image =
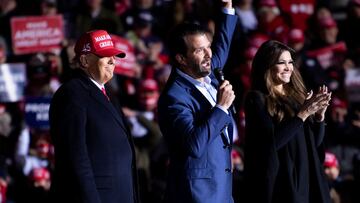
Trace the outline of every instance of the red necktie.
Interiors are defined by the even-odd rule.
[[[106,91],[104,87],[102,87],[101,90],[104,95],[105,95],[108,100],[109,100],[109,96],[108,98]]]

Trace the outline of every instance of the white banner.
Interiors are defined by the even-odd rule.
[[[0,102],[16,102],[24,98],[24,90],[26,82],[26,78],[25,65],[24,63],[15,63],[11,64],[0,64]]]

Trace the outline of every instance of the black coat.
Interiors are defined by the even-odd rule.
[[[279,123],[275,122],[268,112],[266,106],[265,95],[259,92],[249,92],[246,98],[245,107],[246,123],[245,152],[245,179],[247,202],[256,203],[276,203],[280,202],[293,203],[330,203],[329,191],[322,164],[324,157],[324,152],[322,147],[322,143],[324,135],[324,122],[320,123],[312,122],[308,120],[304,122],[296,116],[285,120]]]
[[[133,144],[121,110],[117,108],[104,96],[99,88],[84,74],[80,71],[74,78],[60,87],[53,97],[50,108],[50,116],[51,134],[55,147],[55,168],[52,180],[51,192],[52,202],[101,203],[128,203],[137,202],[137,194],[135,158]]]

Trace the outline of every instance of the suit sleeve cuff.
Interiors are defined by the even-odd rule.
[[[229,15],[235,15],[235,9],[233,8],[222,8],[222,12]]]
[[[226,113],[227,114],[229,114],[228,110],[223,107],[219,105],[214,106],[220,109]]]

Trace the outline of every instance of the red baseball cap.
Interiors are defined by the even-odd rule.
[[[142,80],[140,83],[140,88],[139,86],[140,91],[157,91],[159,89],[156,80],[155,80],[151,78],[149,78]]]
[[[74,49],[77,57],[78,57],[83,54],[93,53],[94,54],[100,57],[106,57],[117,56],[123,59],[126,55],[124,52],[114,47],[114,44],[112,40],[110,35],[104,30],[93,30],[95,31],[90,31],[83,34],[76,43],[75,47]]]
[[[330,100],[332,101],[331,104],[333,107],[334,108],[346,108],[344,109],[348,108],[348,105],[346,101],[337,97],[335,97]]]
[[[277,7],[276,1],[274,0],[260,0],[258,4],[259,4],[260,7],[264,6],[271,7]]]
[[[327,167],[338,167],[339,163],[338,165],[338,161],[335,155],[335,154],[328,152],[325,153],[325,157],[324,166]]]
[[[49,180],[50,178],[50,173],[48,169],[42,167],[40,168],[34,168],[32,171],[31,175],[31,179],[36,182],[44,180]]]
[[[337,24],[335,20],[331,17],[327,17],[325,18],[319,19],[319,23],[318,21],[320,27],[323,28],[332,28],[337,26]]]
[[[300,29],[296,28],[292,29],[291,29],[289,33],[288,38],[289,42],[294,43],[300,42],[304,42],[305,38],[304,36],[304,32]]]

